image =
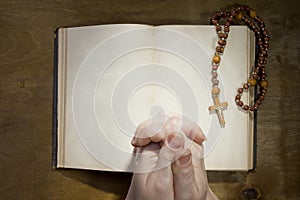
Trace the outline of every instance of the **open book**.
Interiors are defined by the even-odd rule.
[[[237,90],[247,79],[254,64],[254,36],[246,26],[232,26],[219,69],[219,75],[221,94],[221,101],[227,101],[229,106],[224,112],[226,124],[222,129],[219,124],[217,115],[209,112],[208,107],[214,104],[211,95],[211,61],[218,38],[214,26],[188,25],[171,25],[155,26],[131,24],[106,25],[66,28],[59,28],[56,35],[56,58],[55,79],[53,154],[55,167],[88,169],[112,171],[132,171],[132,164],[134,159],[130,142],[137,126],[142,122],[162,111],[177,113],[189,118],[197,123],[206,135],[207,139],[204,143],[205,163],[207,170],[248,170],[253,168],[255,160],[254,151],[255,119],[254,114],[243,111],[236,106],[234,98]],[[243,95],[243,101],[248,104],[253,101],[253,90]]]

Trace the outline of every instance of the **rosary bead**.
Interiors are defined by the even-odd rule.
[[[263,46],[265,47],[263,48],[269,48],[269,44],[267,43],[266,42]],[[224,28],[224,30],[225,30],[225,29]]]
[[[246,82],[243,86],[244,89],[248,89],[249,87],[249,86]]]
[[[253,74],[252,76],[254,79],[258,79],[258,75],[257,74]]]
[[[225,24],[225,26],[230,26],[230,22],[228,20]]]
[[[257,100],[256,99],[255,104],[261,105],[262,102],[259,100]]]
[[[249,109],[250,111],[254,111],[255,110],[254,106],[250,106]]]
[[[243,92],[243,88],[238,88],[237,92],[240,94],[244,93]]]
[[[242,12],[240,12],[240,13],[236,15],[236,19],[241,20],[242,20],[243,16]]]
[[[216,31],[221,31],[222,29],[220,25],[217,25],[216,27]]]
[[[212,80],[213,85],[218,85],[219,84],[219,80],[215,79]]]
[[[214,70],[218,70],[218,65],[213,65],[212,69]]]
[[[246,11],[249,12],[250,11],[250,7],[245,5],[246,6],[244,6]]]
[[[262,21],[261,18],[257,17],[256,16],[256,21],[259,23]]]
[[[254,79],[250,79],[249,78],[248,83],[250,86],[255,86],[257,82],[256,79],[252,78]]]
[[[219,63],[221,59],[219,55],[214,55],[213,58],[213,62],[217,64]]]
[[[214,95],[219,95],[220,93],[220,89],[217,87],[213,87],[211,92],[213,96]]]
[[[224,52],[224,47],[220,46],[217,46],[216,49],[217,52],[222,53]]]
[[[259,50],[260,52],[265,51],[267,50],[262,46],[261,46]]]
[[[224,32],[227,33],[229,32],[229,27],[225,26],[227,27],[224,27]]]
[[[262,101],[265,99],[265,96],[261,95],[259,95],[259,100]]]
[[[264,80],[263,80],[261,81],[260,82],[260,86],[264,88],[268,87],[268,81]]]
[[[262,78],[260,79],[265,79],[266,78],[266,74],[265,73],[261,73],[260,77]]]
[[[217,72],[213,72],[212,75],[213,78],[217,78],[218,77],[218,73]]]
[[[262,33],[264,34],[262,35],[266,35],[264,36],[268,35],[268,31],[266,30],[265,29]]]
[[[261,56],[259,56],[259,60],[262,61],[266,60],[265,59],[265,57]]]
[[[218,44],[223,46],[226,45],[226,41],[224,40],[220,40],[219,39]]]
[[[261,92],[264,96],[267,92],[267,89],[263,88],[262,90],[261,88]]]
[[[237,104],[238,106],[242,107],[243,106],[243,102],[242,101],[238,101]]]
[[[255,18],[256,16],[256,12],[252,10],[251,10],[249,14],[249,15],[251,18]]]
[[[237,94],[235,98],[236,100],[240,100],[241,99],[241,95],[239,94]]]
[[[269,37],[265,36],[267,37],[264,37],[264,41],[269,41]]]
[[[245,105],[244,104],[243,109],[247,111],[248,109],[249,111],[249,106],[247,105]]]

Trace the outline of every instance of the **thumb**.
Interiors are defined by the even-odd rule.
[[[187,149],[185,153],[176,161],[172,164],[173,179],[174,189],[174,193],[175,199],[185,200],[189,200],[194,198],[194,194],[197,190],[195,178],[193,165],[192,162],[192,155],[190,149]]]

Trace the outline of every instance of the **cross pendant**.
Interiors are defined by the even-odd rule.
[[[217,114],[219,121],[220,125],[223,127],[225,126],[225,122],[224,118],[223,111],[224,110],[228,107],[228,103],[226,102],[224,102],[220,103],[219,96],[217,95],[215,96],[213,96],[214,105],[210,106],[209,109],[211,111],[215,111],[216,115]]]

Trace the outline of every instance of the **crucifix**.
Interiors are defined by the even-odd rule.
[[[223,110],[227,108],[228,107],[228,103],[226,102],[220,102],[219,97],[220,89],[217,87],[213,87],[212,90],[212,95],[214,103],[214,105],[210,106],[209,109],[211,111],[215,111],[218,117],[219,121],[219,122],[222,127],[225,126],[225,122],[223,112]]]

